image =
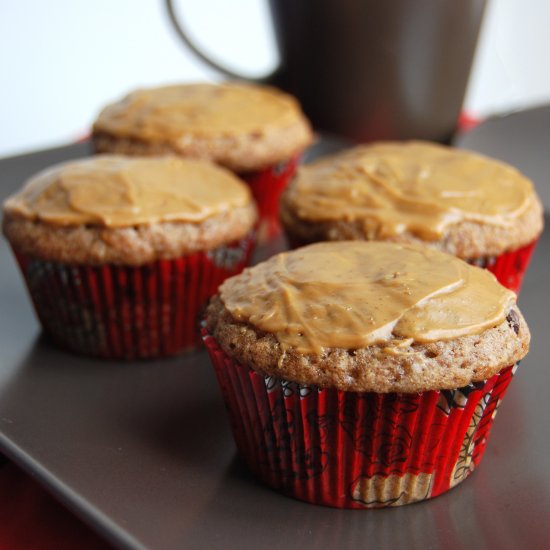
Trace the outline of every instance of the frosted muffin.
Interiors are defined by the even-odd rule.
[[[319,243],[276,256],[225,281],[208,307],[204,336],[229,413],[235,441],[249,468],[267,484],[290,495],[313,503],[350,508],[394,506],[434,497],[464,480],[481,460],[495,413],[518,362],[527,354],[530,336],[528,328],[516,305],[514,293],[500,285],[491,273],[428,247],[407,244],[353,241],[341,243]]]
[[[247,181],[258,204],[261,221],[260,231],[265,237],[278,232],[278,205],[280,194],[294,172],[301,153],[312,141],[311,127],[294,98],[276,89],[241,83],[221,84],[186,84],[139,90],[108,106],[101,112],[93,127],[93,142],[97,152],[121,153],[127,155],[154,155],[170,153],[186,157],[207,159],[228,168]]]
[[[45,331],[61,345],[75,351],[97,356],[127,359],[170,355],[197,345],[200,341],[196,325],[200,311],[225,277],[239,273],[246,264],[251,250],[251,234],[256,218],[256,210],[247,186],[228,171],[205,162],[166,157],[160,158],[131,158],[105,155],[56,165],[32,177],[20,191],[4,202],[3,230],[13,249],[25,279],[38,316]]]
[[[425,142],[383,142],[377,144],[360,146],[320,160],[302,168],[288,187],[282,199],[281,218],[286,232],[293,243],[300,244],[324,240],[363,239],[426,244],[491,270],[505,286],[517,291],[537,240],[543,229],[543,214],[542,207],[531,182],[514,168],[501,162],[470,152]]]

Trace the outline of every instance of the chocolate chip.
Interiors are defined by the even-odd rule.
[[[509,325],[514,331],[517,335],[519,334],[520,322],[519,317],[516,311],[511,309],[506,318],[506,319]]]

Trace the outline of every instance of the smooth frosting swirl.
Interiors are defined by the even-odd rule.
[[[222,302],[235,319],[248,323],[260,330],[274,334],[284,349],[293,348],[302,353],[319,353],[325,348],[357,349],[376,344],[384,344],[388,353],[398,352],[399,346],[452,339],[481,332],[502,323],[515,300],[515,295],[500,285],[490,272],[470,265],[457,258],[426,247],[380,242],[347,241],[338,243],[323,242],[278,255],[223,282],[219,291]]]
[[[441,239],[449,225],[464,221],[473,221],[500,226],[511,226],[533,204],[534,192],[532,183],[513,167],[475,153],[425,142],[382,142],[377,144],[357,147],[302,167],[287,191],[285,199],[299,218],[314,222],[339,220],[364,222],[366,234],[375,233],[376,238],[385,238],[408,232],[426,240]]]
[[[111,155],[104,155],[57,165],[38,174],[29,180],[22,190],[8,198],[4,205],[5,212],[58,225],[73,225],[88,224],[109,227],[124,227],[162,222],[189,222],[196,223],[233,208],[247,206],[251,201],[250,193],[246,185],[228,171],[205,162],[171,157],[149,158],[133,158]]]

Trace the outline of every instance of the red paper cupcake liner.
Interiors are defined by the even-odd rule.
[[[77,265],[46,261],[15,252],[16,257],[26,282],[38,317],[45,331],[60,345],[73,351],[95,356],[126,359],[160,357],[172,355],[189,348],[197,347],[201,343],[200,332],[197,325],[207,300],[216,292],[220,283],[228,277],[240,273],[247,264],[251,253],[252,237],[246,237],[240,241],[205,252],[200,252],[169,260],[161,260],[140,266],[105,265],[101,266]]]
[[[253,196],[258,206],[259,215],[258,230],[258,241],[262,243],[275,237],[281,232],[281,227],[279,223],[279,203],[281,194],[296,171],[301,155],[298,154],[289,159],[278,164],[259,171],[238,174],[249,186]]]
[[[507,367],[489,379],[454,390],[431,391],[413,394],[393,393],[385,394],[348,392],[303,385],[259,374],[233,360],[222,351],[215,339],[203,329],[203,336],[223,394],[237,448],[251,470],[269,486],[288,495],[311,503],[342,508],[374,508],[401,505],[434,497],[450,489],[466,478],[481,460],[497,408],[511,380],[515,367]]]
[[[538,240],[536,240],[531,243],[518,249],[504,253],[496,257],[482,258],[470,261],[469,263],[487,269],[493,273],[502,285],[519,294],[524,275],[527,269]]]

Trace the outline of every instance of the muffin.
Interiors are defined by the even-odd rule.
[[[259,235],[263,239],[279,233],[278,208],[280,194],[295,171],[301,153],[312,141],[311,129],[296,99],[273,88],[241,83],[226,83],[221,85],[209,84],[175,85],[135,91],[121,100],[106,107],[100,114],[93,127],[93,143],[96,151],[129,155],[156,155],[169,153],[186,157],[208,159],[233,171],[249,184],[259,209],[260,219]]]
[[[350,241],[318,243],[276,256],[225,281],[209,305],[203,333],[229,413],[236,446],[252,471],[270,486],[289,495],[312,503],[347,508],[363,508],[395,506],[434,497],[457,485],[471,473],[482,457],[495,413],[518,363],[529,350],[529,330],[515,303],[515,294],[498,283],[492,273],[429,247],[397,243]]]
[[[226,277],[239,273],[247,263],[251,251],[253,227],[256,221],[256,210],[247,187],[230,172],[203,161],[187,160],[174,157],[136,158],[104,155],[56,165],[32,177],[20,191],[4,202],[3,230],[13,249],[43,328],[59,345],[74,351],[101,357],[130,359],[172,355],[201,343],[197,321],[208,299]]]
[[[296,245],[325,240],[361,239],[425,244],[457,256],[493,272],[502,284],[513,290],[518,291],[536,242],[543,229],[543,209],[531,182],[514,168],[501,162],[471,152],[426,142],[382,142],[353,148],[303,167],[288,187],[282,199],[281,218],[290,241]]]

